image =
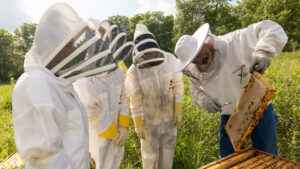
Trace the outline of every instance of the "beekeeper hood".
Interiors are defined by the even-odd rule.
[[[24,65],[25,69],[33,64],[37,64],[47,68],[58,77],[68,79],[73,81],[79,78],[93,75],[105,72],[115,67],[115,64],[101,64],[97,61],[104,58],[108,58],[112,56],[112,46],[109,44],[114,41],[108,41],[104,47],[90,55],[88,59],[86,57],[88,50],[88,48],[97,43],[100,44],[104,44],[104,41],[98,31],[95,31],[95,27],[92,22],[84,22],[69,5],[62,3],[56,3],[47,10],[41,18],[36,31],[33,46],[27,54]]]
[[[122,62],[131,54],[133,47],[133,43],[128,37],[126,33],[121,30],[118,26],[109,21],[105,20],[98,20],[92,18],[88,20],[93,23],[95,25],[96,29],[95,33],[100,35],[101,39],[101,40],[89,47],[87,52],[86,59],[89,59],[95,55],[100,52],[102,53],[102,57],[96,60],[96,65],[108,67],[107,71],[100,73],[103,75],[107,74],[114,71],[118,69],[118,65],[126,65]],[[92,34],[86,34],[89,36],[95,36]]]
[[[227,48],[227,42],[218,37],[212,34],[209,29],[209,24],[207,23],[200,26],[195,32],[192,36],[188,35],[184,35],[180,37],[176,44],[175,52],[178,58],[176,65],[176,72],[182,71],[185,75],[189,76],[192,82],[198,85],[202,85],[206,84],[211,81],[215,77],[216,77],[224,64]],[[213,52],[210,52],[207,47],[203,48],[207,50],[208,55],[206,64],[197,64],[193,63],[193,61],[199,53],[202,48],[204,43],[209,43],[213,44]]]
[[[165,58],[162,50],[160,49],[156,39],[154,35],[150,32],[148,30],[146,26],[142,24],[138,24],[137,23],[136,28],[134,35],[134,40],[133,59],[133,63],[136,67],[140,69],[154,67],[159,65],[165,61]]]

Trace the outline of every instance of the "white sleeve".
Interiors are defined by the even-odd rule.
[[[271,54],[269,55],[274,57],[278,55],[282,50],[287,42],[288,38],[282,27],[278,24],[269,20],[265,20],[251,25],[246,28],[237,30],[228,34],[224,35],[225,39],[229,40],[229,48],[233,51],[240,51],[243,53],[236,53],[236,55],[240,55],[240,57],[252,57],[252,53],[257,50],[262,50],[266,51]]]
[[[201,89],[201,85],[200,87],[196,87],[194,83],[190,80],[189,81],[189,89],[191,93],[192,97],[192,100],[196,106],[200,109],[204,109],[205,111],[205,107],[203,103],[204,98],[207,97],[207,96],[203,90]]]
[[[256,45],[255,50],[263,50],[268,52],[274,57],[278,55],[282,50],[287,42],[288,38],[282,27],[278,24],[274,22],[267,20],[260,22],[253,25],[253,27],[258,38],[258,41]]]
[[[14,89],[12,101],[13,109],[13,121],[15,142],[17,146],[20,156],[28,162],[30,166],[37,168],[50,169],[50,168],[65,169],[70,166],[70,160],[67,154],[63,150],[61,130],[63,125],[66,121],[66,114],[64,108],[60,105],[53,105],[51,101],[52,98],[47,90],[48,86],[44,86],[44,90],[38,90],[41,88],[35,84],[35,86],[28,86],[18,87]]]
[[[122,85],[120,97],[120,108],[118,120],[118,126],[129,127],[130,119],[129,114],[129,110],[128,95],[126,91],[125,85],[125,81],[124,72],[120,69],[119,68],[120,75],[119,77],[121,80]]]
[[[170,55],[167,57],[170,59],[173,73],[173,94],[175,98],[176,101],[178,102],[182,102],[183,93],[184,89],[184,85],[182,81],[182,72],[178,72],[174,71],[176,70],[176,64],[177,58],[173,55],[169,53],[166,54]]]
[[[88,78],[83,78],[78,80],[74,83],[73,84],[75,90],[80,100],[83,104],[87,113],[89,120],[90,124],[97,132],[100,135],[108,130],[111,126],[113,122],[111,117],[110,115],[105,108],[108,105],[105,105],[104,101],[108,98],[107,94],[100,94],[97,90],[96,85],[93,81],[93,77],[86,77]]]
[[[120,114],[125,115],[129,117],[129,107],[128,96],[125,86],[125,78],[122,70],[121,72],[122,86],[120,99],[121,103],[121,107]]]
[[[130,106],[133,118],[134,117],[142,115],[141,109],[142,107],[142,91],[139,81],[138,73],[134,66],[132,65],[127,72],[126,87],[126,89],[130,97]]]
[[[88,117],[89,118],[93,117],[101,104],[99,102],[99,92],[97,92],[95,84],[94,85],[92,77],[86,77],[88,78],[84,78],[80,79],[73,83],[74,89],[76,92],[80,100],[83,104],[86,110]]]

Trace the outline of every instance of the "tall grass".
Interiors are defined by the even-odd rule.
[[[282,53],[279,57],[272,59],[271,66],[266,72],[266,76],[269,81],[274,87],[276,91],[272,99],[276,115],[278,116],[280,121],[277,124],[277,131],[279,154],[280,156],[289,159],[300,162],[300,50],[292,53]]]
[[[300,50],[292,53],[282,53],[277,57],[271,59],[271,65],[266,72],[266,77],[276,90],[272,100],[276,115],[278,116],[280,120],[277,124],[277,134],[278,140],[279,156],[298,162],[300,162],[300,79]],[[183,118],[182,122],[178,128],[177,142],[174,159],[173,168],[176,169],[190,169],[197,168],[219,159],[219,128],[220,114],[211,114],[197,109],[191,99],[191,95],[188,89],[188,80],[185,76],[183,80],[185,85],[183,104]],[[134,126],[131,122],[130,128],[125,154],[121,168],[141,168],[141,161],[139,141],[134,133]],[[248,140],[246,147],[251,146],[251,141]]]
[[[11,92],[13,88],[14,84],[13,83],[11,84],[1,84],[0,87],[0,146],[0,162],[5,159],[5,158],[11,154],[16,151],[16,148],[13,135],[13,129],[12,120],[11,107],[12,109],[11,102]]]
[[[295,161],[300,162],[300,77],[300,50],[293,53],[282,53],[277,57],[272,59],[271,65],[266,72],[266,76],[269,82],[273,85],[276,90],[272,100],[275,111],[280,120],[277,124],[277,131],[279,152],[279,156]],[[219,159],[219,146],[218,142],[219,136],[219,114],[211,114],[197,109],[191,99],[191,95],[188,89],[188,79],[184,77],[185,88],[183,102],[183,118],[182,122],[178,128],[177,143],[175,151],[173,169],[191,169],[199,167]],[[10,96],[13,85],[0,85],[0,106],[1,110],[0,117],[1,121],[0,152],[0,161],[16,150],[13,138],[13,131],[12,126]],[[131,119],[128,138],[125,147],[125,153],[121,167],[122,169],[141,168],[140,142],[134,131],[134,126]]]

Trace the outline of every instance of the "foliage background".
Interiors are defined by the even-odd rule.
[[[209,23],[213,33],[217,35],[225,34],[236,29],[243,28],[253,23],[266,19],[272,20],[280,24],[286,32],[289,38],[288,43],[281,54],[277,57],[272,59],[272,63],[270,67],[266,72],[266,77],[275,88],[276,92],[273,98],[273,103],[276,113],[280,120],[277,124],[278,145],[279,149],[279,156],[295,161],[300,162],[300,127],[299,123],[300,117],[300,49],[299,51],[300,32],[299,28],[300,22],[300,4],[298,0],[247,0],[239,1],[237,5],[232,5],[231,0],[176,0],[176,7],[178,12],[176,17],[170,16],[165,16],[161,11],[138,14],[130,18],[118,15],[107,18],[117,24],[132,38],[137,23],[144,23],[148,28],[156,37],[161,48],[166,51],[173,53],[176,42],[182,34],[191,34],[203,23]],[[17,150],[14,143],[12,121],[11,116],[11,93],[16,79],[22,74],[24,57],[26,53],[32,45],[35,30],[37,25],[34,23],[25,23],[12,33],[0,27],[0,127],[0,161],[4,160],[6,157]],[[210,114],[206,112],[198,110],[192,102],[190,93],[188,89],[188,80],[184,76],[185,89],[183,111],[183,120],[178,129],[178,135],[173,168],[196,168],[213,161],[219,159],[218,135],[219,121],[219,114]],[[131,120],[128,139],[125,146],[126,150],[121,168],[141,168],[140,143],[134,131],[133,123]],[[132,62],[130,56],[126,62],[128,67]]]
[[[280,120],[277,124],[277,129],[279,156],[298,162],[300,162],[300,127],[299,123],[300,117],[300,50],[293,52],[283,52],[278,57],[271,59],[271,65],[266,72],[266,77],[276,90],[272,100],[276,114]],[[186,76],[183,79],[185,86],[183,102],[183,118],[182,122],[178,128],[177,142],[174,159],[174,168],[182,169],[184,168],[189,169],[199,167],[219,159],[218,135],[219,127],[219,114],[211,114],[204,111],[198,110],[192,101],[190,93],[188,89],[188,80]],[[14,143],[11,113],[11,94],[14,84],[13,78],[10,84],[0,84],[0,117],[1,121],[0,144],[0,161],[4,160],[6,157],[17,150]],[[131,120],[130,125],[128,139],[125,145],[125,154],[121,168],[141,168],[140,142],[134,131],[134,126]],[[251,143],[246,146],[251,146]]]
[[[266,72],[266,77],[276,90],[272,100],[276,115],[278,116],[280,121],[277,124],[277,134],[278,140],[279,156],[300,163],[300,127],[299,123],[300,117],[300,50],[293,52],[283,52],[277,57],[271,59],[271,65]],[[174,159],[173,168],[176,169],[188,169],[197,168],[219,159],[219,125],[220,115],[208,113],[204,111],[198,110],[192,101],[188,86],[189,86],[187,77],[183,78],[185,86],[183,102],[183,118],[182,122],[178,128],[177,142]],[[128,139],[125,145],[125,154],[121,168],[141,168],[140,144],[139,140],[134,131],[134,126],[131,120]],[[251,146],[251,140],[249,139],[245,147],[244,148]]]

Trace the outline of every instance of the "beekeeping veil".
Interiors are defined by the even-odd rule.
[[[137,68],[141,69],[153,67],[159,65],[165,61],[165,58],[162,50],[160,49],[156,39],[154,35],[150,32],[148,30],[146,26],[142,24],[138,24],[137,23],[136,28],[134,35],[134,40],[133,59],[133,63]],[[150,53],[152,53],[152,57],[147,59],[146,55]]]
[[[126,34],[121,31],[117,26],[107,21],[103,21],[96,26],[93,22],[84,22],[68,4],[61,3],[50,8],[45,12],[40,21],[35,34],[35,38],[33,46],[28,53],[34,62],[42,65],[49,69],[54,74],[59,77],[68,79],[73,81],[79,78],[94,75],[115,69],[119,60],[126,58],[131,51],[132,47],[132,42],[129,41]],[[96,48],[92,53],[91,48]],[[101,31],[105,32],[102,36]]]

